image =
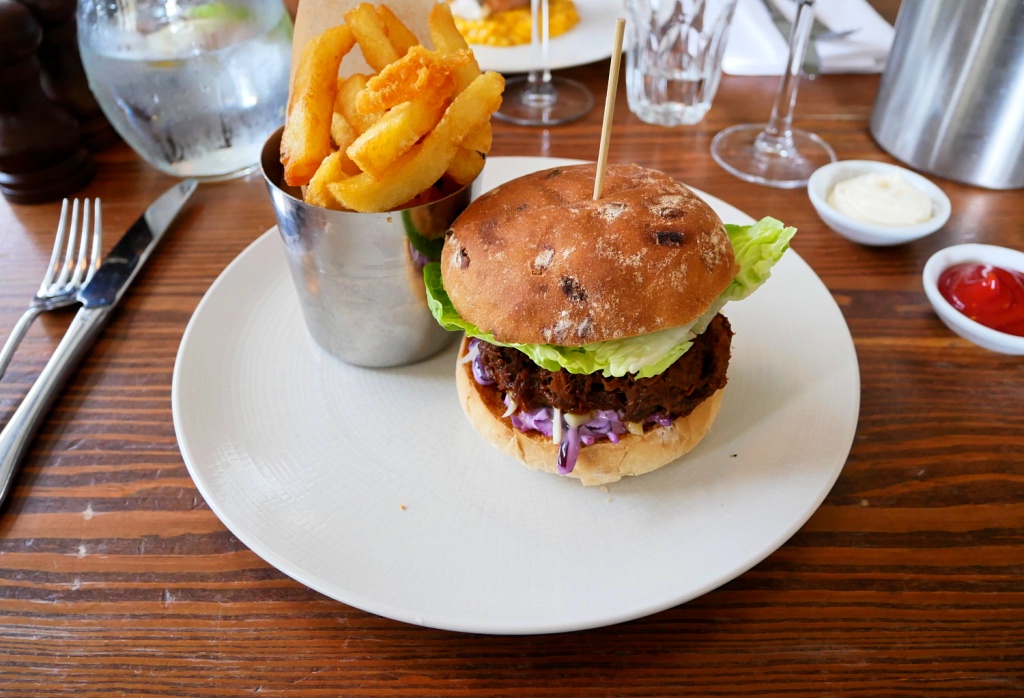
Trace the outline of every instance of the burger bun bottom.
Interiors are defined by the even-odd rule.
[[[709,431],[720,409],[723,390],[718,390],[688,415],[677,419],[669,427],[657,426],[649,427],[643,435],[622,434],[618,443],[602,440],[588,446],[581,447],[575,467],[566,477],[578,478],[584,486],[603,485],[617,481],[626,476],[640,475],[663,467],[693,449]],[[510,419],[502,417],[505,407],[497,390],[476,384],[469,362],[456,366],[456,383],[460,404],[473,427],[500,450],[532,469],[557,474],[557,458],[559,445],[539,432],[522,432],[512,426]],[[464,338],[458,355],[463,357],[468,347]]]

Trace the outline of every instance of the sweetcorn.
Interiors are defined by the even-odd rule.
[[[531,43],[531,26],[530,7],[496,13],[485,19],[479,20],[466,20],[455,16],[456,25],[469,44],[480,44],[494,46],[511,46]],[[579,17],[573,0],[550,0],[550,36],[554,37],[565,33],[579,22]]]

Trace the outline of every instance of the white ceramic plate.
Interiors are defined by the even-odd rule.
[[[175,427],[185,464],[210,507],[239,539],[277,569],[332,598],[382,616],[437,628],[486,633],[545,633],[596,627],[636,618],[680,604],[733,579],[777,549],[812,515],[832,486],[848,456],[859,414],[859,370],[850,333],[828,290],[798,254],[789,250],[766,285],[749,298],[726,308],[735,333],[728,385],[719,418],[705,441],[678,462],[653,473],[602,488],[583,488],[577,481],[530,471],[497,451],[469,426],[458,405],[453,378],[455,347],[417,366],[379,370],[350,367],[325,354],[307,335],[276,228],[245,249],[211,287],[188,325],[176,361],[172,398]],[[484,188],[537,169],[567,163],[563,160],[495,157],[488,160]],[[706,197],[726,222],[747,223],[751,218],[718,199]]]
[[[616,18],[626,16],[622,0],[577,0],[576,4],[581,22],[563,35],[550,39],[550,69],[554,70],[583,65],[608,58],[613,50]],[[504,74],[519,73],[543,69],[543,63],[535,55],[530,44],[511,47],[492,47],[474,44],[472,48],[482,70],[493,70]]]

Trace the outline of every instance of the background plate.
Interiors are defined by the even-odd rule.
[[[831,295],[809,266],[791,249],[759,292],[726,308],[734,330],[733,353],[722,409],[712,431],[690,454],[664,469],[603,488],[583,488],[578,481],[530,471],[497,451],[470,428],[459,407],[453,379],[455,346],[423,364],[379,371],[348,366],[323,353],[307,335],[276,228],[270,230],[239,255],[210,288],[187,327],[176,361],[172,398],[175,427],[185,464],[210,507],[239,539],[277,569],[332,598],[382,616],[438,628],[487,633],[544,633],[596,627],[640,617],[685,602],[741,574],[783,544],[815,511],[841,471],[853,439],[859,411],[859,369],[849,330]],[[531,171],[569,162],[550,158],[489,158],[483,188]],[[726,222],[747,223],[750,218],[722,201],[705,196]]]
[[[550,70],[556,70],[581,65],[605,59],[610,56],[613,48],[616,18],[626,18],[622,0],[577,0],[576,4],[580,19],[579,24],[564,35],[552,38],[550,44]],[[545,66],[534,56],[530,44],[503,48],[473,44],[471,48],[482,70],[491,70],[507,74],[539,70]]]

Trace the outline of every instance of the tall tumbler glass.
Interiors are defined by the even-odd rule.
[[[292,24],[282,0],[79,0],[77,20],[80,51],[91,89],[105,115],[124,140],[153,167],[173,176],[215,179],[240,175],[257,167],[263,143],[284,119],[290,69]]]
[[[673,126],[698,123],[710,108],[721,78],[723,57],[729,28],[738,0],[627,0],[629,41],[626,66],[627,95],[630,109],[644,122],[666,126]]]

